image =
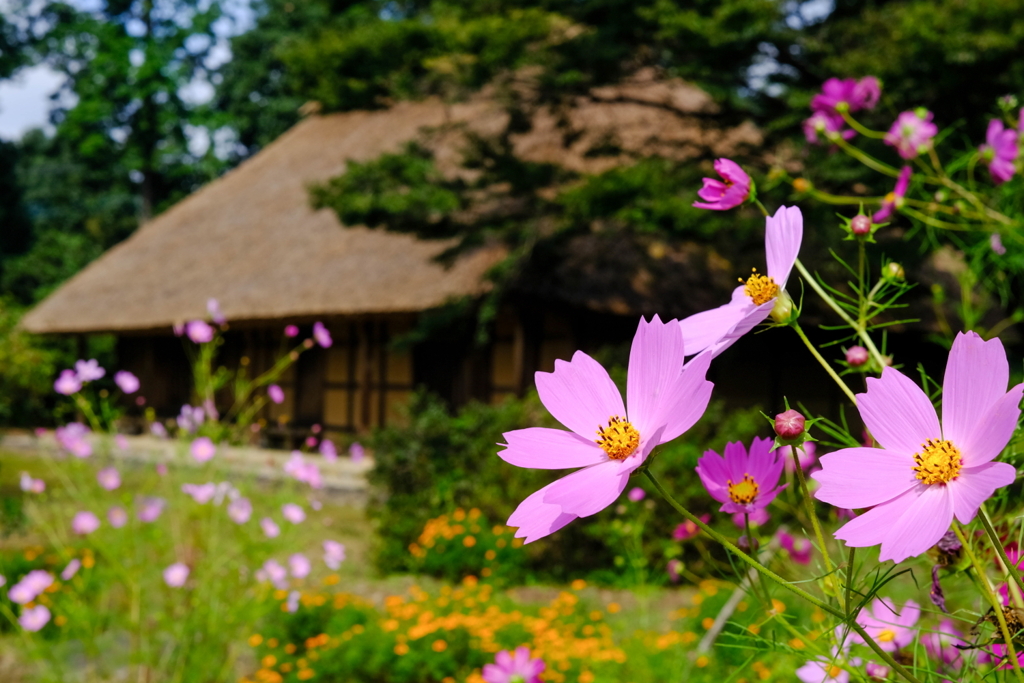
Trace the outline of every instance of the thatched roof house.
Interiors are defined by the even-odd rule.
[[[215,297],[239,336],[234,353],[260,367],[279,348],[283,324],[323,320],[335,335],[336,345],[322,354],[305,354],[285,389],[289,397],[278,415],[299,424],[317,422],[336,429],[354,429],[382,423],[413,386],[425,383],[455,401],[521,390],[534,373],[575,348],[571,326],[559,316],[526,327],[512,314],[499,321],[494,344],[484,352],[470,352],[469,346],[444,342],[401,353],[390,348],[387,340],[412,328],[418,314],[455,298],[484,292],[486,270],[502,256],[498,248],[484,248],[461,257],[448,269],[432,259],[448,245],[363,227],[342,228],[332,211],[310,209],[308,186],[340,174],[347,160],[367,161],[415,139],[425,127],[486,133],[502,129],[507,115],[495,97],[484,93],[462,104],[447,105],[438,101],[404,102],[387,110],[308,117],[239,167],[173,206],[78,274],[25,316],[23,326],[31,332],[65,334],[118,333],[122,363],[142,376],[150,404],[171,412],[189,398],[179,341],[170,336],[172,324],[206,316],[206,299]],[[716,132],[686,117],[714,110],[706,94],[679,81],[659,81],[644,73],[622,87],[597,89],[566,113],[539,111],[531,131],[516,138],[517,152],[528,159],[557,162],[576,171],[597,172],[654,148],[664,156],[682,158],[759,142],[757,131],[748,126]],[[623,157],[588,156],[589,148],[614,133]],[[461,148],[455,137],[436,153],[440,164],[453,159]],[[566,149],[563,126],[566,120],[581,132]]]

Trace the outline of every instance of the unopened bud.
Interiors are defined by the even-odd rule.
[[[898,262],[890,262],[883,268],[883,278],[890,281],[903,281],[905,278],[905,273],[903,268]]]
[[[793,188],[796,192],[801,193],[807,192],[813,187],[810,181],[806,179],[801,177],[802,178],[796,178],[792,183]]]
[[[309,349],[313,347],[315,343],[313,339],[305,339],[303,342],[303,346],[307,349]]]
[[[846,351],[846,362],[853,367],[858,367],[863,365],[869,360],[869,353],[866,348],[858,345],[850,348]]]
[[[870,234],[872,226],[872,221],[867,215],[857,215],[851,220],[850,227],[852,233],[859,236]]]
[[[745,535],[741,535],[737,541],[737,546],[745,552],[750,552],[758,548],[759,544],[756,538],[750,539]]]
[[[772,320],[783,325],[788,324],[793,321],[794,303],[789,294],[783,289],[777,296],[773,307],[770,313]]]
[[[805,419],[803,415],[796,410],[790,409],[782,413],[776,415],[774,424],[776,434],[783,439],[790,440],[796,439],[804,433],[805,425]]]

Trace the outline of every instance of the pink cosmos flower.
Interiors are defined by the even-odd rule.
[[[299,333],[299,329],[296,325],[290,324],[285,327],[284,333],[286,337],[291,338],[296,337]]]
[[[116,506],[109,509],[107,515],[108,521],[113,528],[121,528],[128,522],[128,514],[122,507]]]
[[[862,366],[869,361],[869,352],[864,346],[855,345],[846,350],[845,355],[845,362],[851,366],[856,367]]]
[[[866,665],[865,672],[870,679],[877,681],[885,681],[890,676],[890,670],[887,666],[870,661]]]
[[[628,492],[627,496],[630,501],[634,502],[638,502],[644,499],[646,495],[645,490],[639,487],[634,487]]]
[[[237,524],[244,524],[250,519],[253,509],[251,502],[247,498],[241,497],[230,502],[227,509],[228,516]]]
[[[365,448],[358,442],[353,442],[349,449],[349,456],[353,463],[362,461],[365,456]]]
[[[804,120],[802,126],[805,137],[810,144],[820,144],[819,136],[827,141],[835,133],[840,133],[843,139],[848,140],[856,136],[856,132],[850,129],[844,130],[845,122],[839,114],[832,114],[822,111],[817,111],[808,118]]]
[[[313,337],[318,345],[324,348],[329,348],[332,344],[332,338],[329,331],[327,329],[319,320],[313,324]]]
[[[208,461],[214,457],[216,453],[216,447],[210,438],[206,437],[199,437],[193,441],[190,447],[191,455],[197,462],[204,463]]]
[[[964,646],[968,645],[963,638],[963,633],[958,630],[950,619],[944,619],[935,632],[926,633],[921,636],[921,640],[929,656],[954,670],[958,670],[963,664],[961,652],[957,645]]]
[[[337,450],[335,444],[329,439],[323,439],[320,443],[319,448],[319,452],[324,459],[328,461],[333,461],[337,459]]]
[[[978,148],[982,158],[988,162],[990,173],[995,184],[1001,184],[1009,180],[1015,173],[1014,163],[1019,151],[1017,143],[1018,133],[1012,129],[1005,129],[1004,125],[1000,119],[992,119],[989,124],[986,135],[986,143]]]
[[[218,300],[215,298],[209,298],[207,302],[207,310],[213,322],[218,325],[223,325],[226,323],[226,319],[221,311]]]
[[[261,518],[260,525],[262,530],[267,538],[276,538],[280,533],[280,528],[270,517]]]
[[[287,577],[288,573],[286,569],[276,561],[271,559],[265,562],[261,571],[258,575],[262,580],[269,580],[279,589],[283,589],[287,587]]]
[[[81,561],[74,557],[68,564],[61,573],[61,579],[65,581],[71,580],[77,573],[81,566]]]
[[[114,381],[124,394],[129,394],[135,393],[140,387],[140,380],[131,372],[122,370],[116,373],[114,377]]]
[[[152,435],[158,438],[168,438],[168,433],[166,427],[162,423],[158,422],[153,422],[150,426],[150,431]]]
[[[519,467],[543,469],[581,468],[528,496],[508,519],[508,526],[519,527],[516,536],[531,542],[557,531],[575,518],[591,516],[614,502],[624,490],[632,473],[642,464],[655,446],[676,438],[692,426],[705,411],[713,385],[705,379],[711,355],[703,354],[683,366],[684,345],[675,320],[664,324],[656,315],[650,323],[641,319],[632,344],[628,370],[627,393],[628,411],[616,386],[602,366],[585,353],[577,351],[570,362],[556,361],[554,373],[537,372],[536,383],[541,401],[551,414],[571,431],[545,428],[528,428],[505,433],[504,449],[497,454],[506,462]]]
[[[738,164],[728,159],[720,158],[714,162],[715,171],[723,178],[724,182],[711,178],[703,177],[703,187],[698,192],[698,196],[705,201],[692,203],[695,208],[714,210],[729,210],[744,203],[749,198],[751,191],[751,179]]]
[[[76,393],[82,389],[82,382],[74,371],[69,369],[64,369],[54,384],[54,390],[59,393],[65,395],[70,395]]]
[[[97,516],[91,512],[87,511],[79,511],[74,517],[72,521],[72,531],[79,535],[86,535],[90,534],[98,529],[101,523]]]
[[[48,572],[41,570],[32,570],[10,589],[8,593],[8,598],[13,602],[23,605],[33,601],[54,582],[54,577]]]
[[[902,610],[897,612],[893,603],[887,599],[874,599],[870,609],[862,609],[856,620],[884,651],[893,652],[910,644],[914,639],[916,631],[913,627],[920,617],[920,607],[912,600],[907,600]],[[863,639],[855,633],[850,636],[854,642],[863,643]]]
[[[179,588],[183,586],[187,580],[190,573],[190,568],[184,564],[179,562],[171,565],[166,568],[163,573],[163,578],[167,586],[174,588]]]
[[[833,113],[838,113],[840,109],[845,107],[849,112],[854,112],[864,109],[873,109],[880,99],[881,89],[880,83],[875,76],[867,76],[859,80],[831,78],[825,81],[822,87],[822,92],[812,98],[811,105],[812,110]]]
[[[504,650],[497,653],[494,664],[486,664],[482,670],[482,678],[487,683],[542,683],[540,675],[545,669],[545,662],[539,658],[531,659],[529,648],[522,646],[516,649],[514,653]]]
[[[997,233],[993,233],[990,237],[990,247],[994,253],[1001,256],[1006,254],[1006,249],[1001,240],[1001,236]]]
[[[290,571],[292,576],[299,579],[305,578],[311,572],[311,564],[308,558],[304,554],[296,553],[289,557],[288,562]]]
[[[101,470],[97,474],[97,480],[101,487],[108,491],[112,491],[120,487],[121,483],[121,479],[118,470],[112,466]]]
[[[816,450],[816,446],[815,442],[808,441],[803,444],[801,449],[797,450],[799,464],[804,471],[806,471],[817,463]],[[776,450],[784,464],[784,471],[788,473],[795,473],[795,467],[792,455],[793,449],[791,446],[783,446]]]
[[[27,631],[36,632],[42,629],[51,620],[51,612],[45,605],[37,605],[33,607],[24,609],[18,619],[20,625]]]
[[[822,657],[807,662],[795,672],[798,679],[804,683],[848,683],[850,676],[849,672],[844,668],[845,663],[843,654],[838,648],[833,648],[832,657],[827,659]],[[852,660],[849,664],[855,664]]]
[[[209,324],[201,320],[194,320],[187,323],[185,328],[185,332],[189,339],[197,344],[208,343],[214,338],[215,331]]]
[[[42,493],[45,489],[45,482],[40,479],[35,479],[25,472],[20,472],[20,487],[23,492]]]
[[[278,384],[272,384],[268,386],[267,391],[268,396],[273,403],[280,404],[284,402],[285,396],[283,389]]]
[[[781,547],[787,551],[791,559],[798,564],[805,565],[809,564],[812,556],[813,548],[809,540],[794,537],[785,531],[779,530],[776,535]]]
[[[766,507],[786,485],[777,486],[784,464],[777,451],[769,452],[774,442],[770,439],[754,438],[751,444],[749,454],[741,442],[728,443],[724,450],[724,458],[709,450],[699,459],[696,471],[711,497],[722,503],[720,511],[732,514],[738,513],[749,514]]]
[[[786,284],[798,255],[803,233],[803,220],[799,207],[781,207],[774,216],[766,218],[766,244],[767,276],[753,272],[747,280],[733,291],[731,303],[690,316],[679,323],[687,356],[709,349],[716,356],[768,317],[780,296],[784,295]]]
[[[873,223],[882,223],[888,220],[894,210],[902,207],[912,173],[910,166],[904,166],[899,175],[893,192],[886,195],[884,199],[881,207],[872,217]]]
[[[79,359],[75,364],[75,371],[79,380],[83,383],[100,379],[105,376],[105,369],[100,367],[96,359],[84,360]]]
[[[892,367],[885,367],[881,378],[867,378],[868,392],[857,395],[857,406],[865,425],[882,448],[847,448],[821,457],[822,470],[811,475],[822,485],[814,497],[838,507],[852,509],[873,507],[840,529],[835,536],[854,548],[881,545],[880,559],[899,561],[921,554],[937,543],[949,528],[954,515],[963,523],[971,522],[981,504],[997,489],[1013,482],[1017,472],[1011,464],[994,462],[1016,429],[1024,383],[1006,392],[1010,369],[1000,340],[983,341],[975,332],[959,333],[953,344],[944,376],[941,426],[929,398],[914,382]]]
[[[672,539],[679,541],[685,541],[695,537],[700,533],[700,529],[693,521],[686,520],[675,528],[672,535]],[[710,514],[700,515],[699,519],[706,524],[710,521]]]
[[[155,521],[162,513],[166,505],[166,501],[158,497],[145,497],[141,499],[141,504],[138,513],[139,520],[145,523],[150,523]]]
[[[205,504],[212,500],[216,492],[216,484],[210,482],[200,485],[188,483],[182,485],[181,491],[192,497],[195,502],[199,504]]]
[[[912,159],[926,152],[932,147],[933,138],[938,134],[938,127],[932,122],[933,114],[923,109],[901,112],[884,138],[884,142],[888,145],[895,147],[900,156],[904,159]]]
[[[306,519],[306,513],[302,507],[293,503],[287,503],[282,506],[282,513],[285,519],[293,524],[298,524],[302,522]]]
[[[324,552],[324,560],[326,565],[332,570],[337,570],[345,559],[346,555],[344,545],[338,542],[331,540],[325,540],[322,545]]]

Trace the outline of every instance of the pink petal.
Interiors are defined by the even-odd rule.
[[[679,333],[676,320],[664,324],[656,314],[650,322],[641,319],[633,339],[628,368],[627,387],[627,404],[629,420],[643,436],[648,436],[663,424],[655,422],[664,417],[665,412],[661,404],[666,393],[675,387],[682,374],[684,361],[683,339]]]
[[[507,525],[518,529],[514,537],[525,538],[525,543],[530,543],[553,533],[576,519],[576,515],[564,513],[559,506],[545,503],[543,499],[553,483],[534,493],[523,501],[508,519]]]
[[[872,436],[884,449],[910,454],[920,451],[923,443],[929,439],[939,438],[941,432],[935,410],[924,392],[911,380],[897,370],[887,366],[883,371],[881,378],[867,378],[867,393],[857,394],[857,407]]]
[[[1004,449],[1014,433],[1020,414],[1019,406],[1024,390],[1024,385],[1017,385],[995,402],[988,411],[974,426],[973,430],[962,443],[953,442],[961,448],[965,467],[974,467],[993,460]]]
[[[663,443],[673,440],[688,430],[703,416],[709,402],[714,385],[705,379],[712,357],[712,353],[703,353],[692,359],[684,368],[673,384],[668,385],[663,396],[659,397],[656,416],[651,423],[663,428],[659,441]]]
[[[961,523],[966,524],[972,520],[981,504],[993,495],[995,490],[1013,483],[1016,477],[1016,469],[1010,464],[999,462],[990,462],[977,467],[963,469],[957,479],[947,484],[952,500],[953,508],[957,518]]]
[[[698,313],[679,321],[679,325],[683,340],[684,350],[687,355],[692,355],[700,352],[717,343],[727,335],[744,319],[751,305],[749,298],[744,296],[741,300],[737,301],[735,297],[732,302],[719,307]]]
[[[717,356],[729,348],[737,341],[766,319],[775,305],[775,298],[759,306],[753,306],[749,298],[744,294],[748,306],[743,317],[730,332],[725,335],[720,341],[712,346],[710,350],[713,356]]]
[[[788,278],[798,256],[803,234],[803,218],[799,208],[781,206],[773,217],[766,217],[766,249],[767,273],[781,289],[785,289]]]
[[[905,627],[911,627],[918,621],[921,611],[920,606],[913,599],[908,599],[896,620],[896,624]]]
[[[731,442],[726,445],[724,451],[725,466],[731,480],[735,483],[742,481],[745,475],[749,473],[746,447],[740,442]]]
[[[881,544],[880,561],[893,560],[898,563],[908,558],[922,554],[936,544],[949,529],[953,518],[953,500],[947,486],[932,485],[920,487],[914,491],[920,491],[913,503],[901,516],[890,518],[886,525],[887,532]]]
[[[880,544],[887,533],[893,520],[901,515],[913,504],[917,496],[917,489],[913,489],[892,500],[868,510],[855,518],[836,531],[835,538],[845,541],[847,546],[856,547],[867,547]]]
[[[632,469],[624,462],[609,461],[604,463],[579,470],[560,479],[545,488],[546,493],[543,498],[544,503],[559,506],[563,512],[579,517],[587,517],[602,510],[615,501],[625,488]]]
[[[723,503],[731,502],[727,490],[727,481],[730,477],[722,458],[712,451],[708,451],[699,459],[696,471],[709,494],[716,500]]]
[[[595,441],[589,441],[575,433],[556,429],[542,428],[527,428],[506,433],[503,435],[507,443],[505,449],[498,452],[499,457],[511,464],[519,467],[541,469],[564,469],[591,466],[608,459],[606,454]]]
[[[888,450],[858,447],[845,449],[824,455],[820,459],[821,469],[810,476],[822,486],[813,495],[818,499],[840,508],[857,509],[879,505],[893,499],[914,487],[917,482],[913,468],[915,464],[912,456]]]
[[[485,664],[482,670],[482,677],[486,683],[509,683],[511,678],[511,674],[495,664]]]
[[[982,418],[997,401],[1004,396],[1009,379],[1009,370],[1005,351],[998,337],[987,342],[974,332],[960,332],[954,341],[948,358],[943,385],[942,421],[943,437],[960,446],[966,445],[967,437],[975,430]]]
[[[599,428],[607,425],[610,417],[617,416],[626,417],[626,412],[619,391],[604,368],[587,354],[577,350],[570,363],[556,359],[554,373],[536,372],[536,384],[542,403],[556,419],[568,428],[585,438],[594,438]]]

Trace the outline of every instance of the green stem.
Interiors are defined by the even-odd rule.
[[[846,575],[845,608],[849,614],[852,610],[852,587],[854,579],[854,565],[856,548],[850,545],[848,556]]]
[[[826,572],[831,581],[834,570],[827,548],[821,526],[814,509],[814,504],[807,486],[802,467],[799,460],[798,449],[802,451],[803,445],[792,448],[792,455],[800,493],[803,497],[807,513],[810,519],[814,533],[824,560]],[[850,609],[847,604],[846,610]]]
[[[748,545],[756,555],[758,552],[758,543],[752,532],[749,520],[749,514],[744,513],[744,526]],[[764,604],[766,610],[770,610],[772,606],[769,588],[763,575],[758,573],[759,582],[764,595]],[[740,578],[742,584],[742,575]]]
[[[790,325],[796,332],[805,345],[819,363],[847,396],[854,405],[857,403],[856,398],[852,391],[829,364],[827,360],[823,358],[807,337],[798,323],[794,322]],[[800,476],[802,477],[802,471]]]
[[[876,131],[869,129],[858,122],[850,115],[848,111],[842,111],[841,114],[845,122],[852,128],[865,137],[876,139],[884,139],[888,133],[881,131]]]
[[[767,217],[770,215],[768,211],[764,205],[758,199],[754,198],[752,201],[755,203],[762,212],[765,217]]]
[[[828,204],[839,205],[879,204],[884,201],[884,197],[849,197],[827,193],[815,188],[811,188],[807,193],[811,196]]]
[[[865,165],[878,172],[895,178],[899,176],[899,171],[867,154],[855,146],[851,145],[839,135],[834,135],[829,137],[829,141],[835,143],[850,155]]]
[[[983,503],[979,509],[979,516],[990,540],[997,553],[997,557],[1003,565],[1004,570],[1012,579],[1018,591],[1009,591],[1016,596],[1016,602],[1020,603],[1022,595],[1024,597],[1024,580],[1016,569],[1014,563],[1010,561],[1003,544],[994,528],[989,515]],[[1018,607],[1023,606],[1018,603]]]

